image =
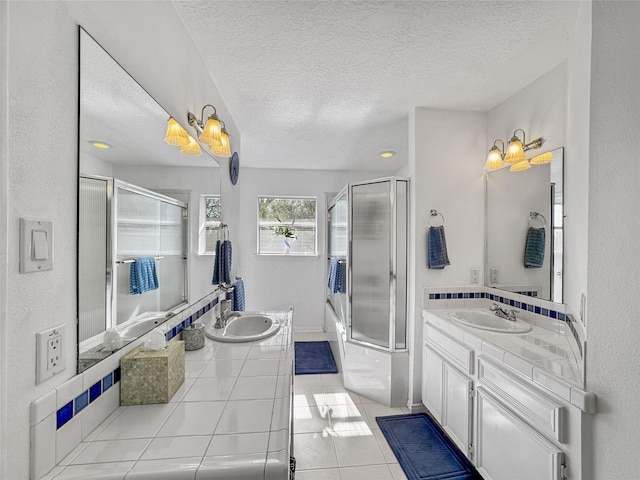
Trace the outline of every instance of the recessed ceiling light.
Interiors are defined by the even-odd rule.
[[[93,147],[101,149],[108,149],[112,146],[104,142],[91,140],[93,141],[89,141],[89,142]]]
[[[381,151],[379,155],[383,158],[390,158],[394,156],[396,152],[392,151],[388,150],[389,151]]]

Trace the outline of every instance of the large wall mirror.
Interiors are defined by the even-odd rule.
[[[528,295],[555,302],[562,303],[563,293],[563,147],[552,151],[553,159],[550,163],[535,165],[525,171],[511,172],[507,167],[486,174],[486,226],[485,285],[496,288]]]
[[[210,235],[203,226],[207,212],[220,212],[220,167],[205,147],[199,157],[180,154],[180,148],[164,142],[169,115],[88,33],[80,28],[80,41],[78,227],[78,373],[110,355],[113,351],[149,331],[212,290],[211,277]],[[157,288],[141,288],[132,278],[133,264],[143,265],[143,260],[152,261],[156,270]],[[186,125],[186,118],[177,120]]]

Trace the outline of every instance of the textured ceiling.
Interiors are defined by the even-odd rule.
[[[242,135],[243,165],[251,167],[393,171],[407,162],[408,112],[415,106],[449,109],[487,111],[565,59],[580,2],[560,1],[312,1],[239,0],[231,1],[173,1],[194,41]],[[399,152],[393,159],[381,159],[377,154],[386,148]]]

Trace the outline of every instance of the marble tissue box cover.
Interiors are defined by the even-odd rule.
[[[185,375],[185,354],[184,341],[175,340],[167,343],[165,350],[155,351],[146,351],[139,347],[132,351],[121,359],[120,404],[124,406],[163,403],[168,403],[179,387],[184,383]]]

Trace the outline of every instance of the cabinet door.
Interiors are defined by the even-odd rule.
[[[442,418],[441,423],[445,431],[463,453],[468,456],[471,439],[472,417],[472,404],[470,392],[473,386],[473,381],[446,362],[443,363],[443,389]]]
[[[497,480],[560,480],[564,455],[560,449],[512,413],[483,388],[479,386],[477,394],[476,445],[476,468],[486,480]]]
[[[443,360],[434,352],[430,348],[425,346],[423,350],[423,365],[422,388],[422,401],[425,406],[438,421],[442,421],[442,392],[443,370]]]

